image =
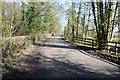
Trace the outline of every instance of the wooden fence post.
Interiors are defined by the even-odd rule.
[[[94,40],[92,40],[92,48],[94,48]]]
[[[115,43],[115,53],[117,56],[116,52],[117,54],[117,43]]]
[[[82,37],[82,44],[83,46],[84,39]]]
[[[84,47],[85,45],[85,37],[84,39]]]

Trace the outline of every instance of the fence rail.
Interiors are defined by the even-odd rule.
[[[120,54],[120,42],[117,42],[107,41],[108,44],[100,44],[106,48],[103,50],[106,50],[110,52],[112,52],[116,55]],[[98,40],[91,39],[85,38],[80,38],[82,39],[78,39],[80,40],[76,42],[79,43],[80,43],[84,45],[85,47],[87,45],[92,48],[98,48],[98,43],[99,41],[104,42],[106,41]]]

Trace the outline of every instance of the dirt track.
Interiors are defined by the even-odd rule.
[[[57,37],[53,37],[47,40],[43,46],[39,46],[39,44],[36,44],[37,48],[34,49],[30,55],[24,55],[27,57],[22,60],[22,63],[24,64],[18,65],[18,66],[14,68],[10,68],[12,72],[11,73],[6,76],[8,77],[12,77],[19,78],[17,77],[26,78],[117,78],[119,77],[120,79],[120,68],[117,66],[120,66],[111,62],[98,59],[97,58],[90,55],[74,46],[69,45],[71,44],[66,43],[59,38],[61,37],[55,36]]]

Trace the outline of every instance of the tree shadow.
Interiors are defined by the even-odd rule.
[[[16,68],[10,67],[6,68],[11,72],[7,74],[5,74],[3,78],[5,79],[6,78],[113,78],[119,75],[108,75],[98,72],[95,71],[90,69],[86,68],[84,64],[80,64],[78,65],[69,61],[70,60],[65,59],[65,61],[60,61],[56,59],[47,57],[39,53],[32,55],[24,55],[28,57],[22,60],[23,62],[24,60],[24,64],[28,65],[26,66],[24,66],[23,70]],[[64,57],[63,58],[64,60]]]
[[[78,64],[80,65],[71,62],[63,56],[61,57],[58,55],[56,55],[57,57],[50,58],[38,52],[34,52],[33,54],[29,55],[23,55],[27,57],[21,61],[24,62],[24,67],[23,65],[19,65],[15,68],[11,67],[7,67],[7,68],[10,72],[4,75],[3,78],[113,78],[118,77],[120,76],[116,74],[110,75],[104,74],[106,73],[97,72],[89,68],[87,68],[86,69],[85,64]],[[55,45],[46,44],[41,47],[44,47],[60,48],[71,49],[79,49],[79,47],[72,46],[56,45]],[[34,45],[41,46],[38,42]],[[109,71],[110,72],[114,72],[114,68],[113,70]],[[61,59],[62,61],[58,60]],[[23,68],[18,68],[21,67]]]
[[[86,46],[84,46],[73,44],[69,42],[63,41],[65,40],[60,40],[61,43],[66,44],[70,44],[74,45],[74,47],[82,53],[84,54],[92,57],[103,61],[118,67],[120,67],[119,64],[120,66],[120,58],[119,58],[116,56],[111,56],[111,55],[106,53],[106,54],[101,53],[103,52],[95,52],[97,51],[101,51],[97,48],[94,48]],[[88,51],[92,50],[93,52],[92,53]],[[119,47],[118,49],[120,49]],[[120,52],[119,50],[118,52]],[[87,53],[86,54],[86,52],[87,52]],[[96,58],[96,56],[97,56],[97,57]],[[99,56],[99,57],[98,58],[98,56]]]
[[[86,47],[86,46],[73,46],[73,45],[70,45],[68,46],[67,45],[65,46],[65,45],[58,45],[58,44],[44,44],[41,46],[41,44],[40,43],[36,43],[35,46],[41,46],[41,47],[50,47],[50,48],[61,48],[61,49],[63,48],[63,49],[73,49],[73,50],[77,50],[80,51],[82,53],[89,56],[103,61],[113,65],[119,67],[118,65],[116,65],[116,64],[119,64],[119,62],[117,62],[116,60],[114,62],[113,59],[112,59],[111,58],[109,59],[109,56],[107,57],[107,55],[106,54],[98,53],[95,50],[97,50],[96,48]],[[88,53],[84,52],[85,50],[93,50],[95,54],[92,53],[92,54],[87,52]],[[99,56],[99,57],[96,57],[96,56]],[[82,52],[81,50],[83,50]],[[50,40],[50,41],[52,41]],[[115,64],[115,63],[117,63]],[[97,53],[97,54],[96,54]],[[113,62],[113,63],[112,63]]]
[[[76,49],[76,47],[70,46],[58,45],[50,44],[46,44],[42,46],[44,47],[48,47],[59,48],[72,49]]]

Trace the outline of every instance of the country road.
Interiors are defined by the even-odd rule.
[[[99,59],[88,54],[82,50],[81,50],[77,47],[71,45],[67,43],[62,40],[61,40],[59,36],[56,36],[49,39],[45,42],[43,46],[40,46],[36,44],[37,48],[35,49],[34,50],[31,55],[27,55],[28,57],[22,61],[26,65],[24,65],[22,70],[17,69],[19,68],[13,69],[15,70],[12,75],[8,75],[8,77],[12,77],[19,78],[17,77],[26,78],[117,78],[119,77],[120,79],[120,69],[119,65],[113,63],[108,61],[105,61],[101,59]]]

